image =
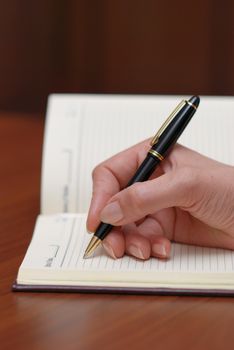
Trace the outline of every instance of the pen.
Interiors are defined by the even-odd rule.
[[[168,117],[151,141],[150,143],[151,147],[148,152],[144,160],[126,186],[127,187],[137,182],[141,182],[146,181],[169,152],[184,130],[199,106],[200,99],[198,96],[194,96],[187,100],[183,100]],[[113,225],[101,222],[97,228],[85,251],[84,258],[90,256],[112,229]]]

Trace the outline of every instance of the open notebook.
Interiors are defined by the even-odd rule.
[[[120,292],[204,294],[234,294],[234,253],[228,250],[197,247],[173,243],[171,258],[166,261],[154,258],[143,262],[128,256],[115,260],[107,256],[101,246],[90,259],[83,259],[84,251],[91,237],[86,231],[86,214],[90,203],[92,186],[91,173],[96,164],[123,149],[153,135],[168,115],[180,101],[182,97],[174,96],[51,95],[49,99],[44,144],[41,195],[41,214],[38,218],[33,237],[19,271],[13,290],[101,291]],[[222,97],[202,97],[198,111],[179,140],[183,144],[219,161],[234,165],[234,153],[230,151],[234,149],[233,129],[234,125],[234,98]]]

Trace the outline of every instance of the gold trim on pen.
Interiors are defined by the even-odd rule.
[[[156,151],[152,149],[150,149],[148,153],[152,154],[154,156],[160,160],[161,162],[164,158],[161,154]]]
[[[160,137],[167,127],[171,122],[173,119],[181,109],[185,106],[188,101],[184,100],[182,100],[179,104],[173,111],[162,125],[158,131],[152,139],[150,143],[151,146],[154,146],[158,141]]]

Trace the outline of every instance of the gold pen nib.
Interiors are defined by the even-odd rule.
[[[85,251],[83,258],[86,258],[92,254],[96,248],[102,241],[102,240],[95,236],[93,236],[88,245]]]

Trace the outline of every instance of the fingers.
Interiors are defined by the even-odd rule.
[[[160,223],[156,219],[152,217],[149,217],[145,219],[143,223],[138,226],[138,230],[141,235],[145,237],[147,237],[150,242],[151,248],[151,256],[161,258],[168,258],[170,257],[171,247],[171,243],[170,241],[165,235],[164,229]],[[169,216],[167,221],[169,221],[170,217]],[[172,225],[173,221],[171,221]]]
[[[109,169],[104,166],[97,169],[93,174],[93,193],[91,203],[89,210],[87,221],[87,230],[93,233],[100,222],[100,213],[102,209],[111,197],[120,190],[120,186],[117,179]]]
[[[151,248],[150,241],[146,238],[145,237],[140,235],[138,231],[137,226],[134,224],[130,224],[123,227],[124,234],[125,238],[125,250],[128,255],[131,255],[139,259],[145,260],[149,258],[151,255]]]
[[[171,245],[169,240],[161,235],[162,231],[156,221],[147,218],[144,223],[137,227],[135,224],[131,224],[124,226],[121,230],[114,228],[111,232],[105,239],[103,242],[103,246],[106,251],[108,255],[115,259],[122,257],[125,253],[141,260],[147,260],[152,256],[162,258],[168,258],[170,254]]]
[[[93,193],[89,211],[87,221],[87,229],[92,232],[95,230],[100,220],[99,214],[104,206],[112,196],[126,186],[127,182],[134,173],[145,156],[149,147],[149,142],[150,141],[146,140],[114,156],[96,167],[93,172]]]
[[[149,148],[149,140],[146,140],[114,156],[97,166],[94,170],[92,175],[93,179],[93,193],[87,220],[87,227],[88,231],[94,232],[100,221],[100,212],[113,195],[119,192],[121,188],[124,188],[129,180],[135,172],[146,155]],[[189,160],[190,158],[190,150],[178,145],[176,145],[174,154],[177,154],[177,156],[170,155],[165,162],[164,167],[167,170],[176,164],[178,158],[182,158],[186,155]],[[159,175],[163,171],[157,169]]]
[[[125,187],[128,181],[132,176],[144,158],[149,148],[149,139],[142,142],[112,157],[95,168],[93,172],[93,194],[87,220],[87,230],[93,232],[100,221],[100,213],[106,203],[110,200],[112,196],[120,191],[120,189]],[[171,153],[162,164],[160,169],[158,169],[158,175],[162,174],[162,170],[167,173],[177,169],[178,167],[185,166],[193,168],[199,164],[200,166],[204,164],[209,164],[211,166],[217,163],[187,148],[177,144]]]
[[[151,255],[151,247],[150,243],[148,239],[140,235],[135,224],[131,224],[121,228],[114,228],[104,240],[103,242],[103,246],[106,251],[108,255],[115,259],[122,257],[126,253],[140,259],[144,260],[148,259]]]
[[[100,213],[100,217],[103,222],[109,223],[115,225],[124,225],[138,220],[148,215],[156,212],[165,208],[177,206],[186,208],[191,206],[194,202],[198,200],[201,190],[201,182],[199,179],[199,173],[195,172],[194,169],[186,168],[175,171],[171,171],[155,179],[141,183],[136,183],[113,196],[109,202]]]
[[[123,256],[125,252],[125,239],[123,233],[120,228],[113,228],[111,232],[108,235],[103,241],[102,244],[104,248],[108,255],[115,259],[119,258]]]
[[[140,150],[147,145],[142,143],[108,160],[96,168],[93,174],[94,184],[93,196],[87,224],[89,230],[94,231],[100,220],[115,226],[123,226],[121,230],[115,228],[104,241],[104,247],[113,258],[121,257],[125,252],[140,259],[147,259],[151,256],[162,257],[168,257],[170,253],[170,240],[185,243],[207,246],[229,248],[234,249],[233,228],[233,170],[184,147],[177,145],[172,152],[162,164],[160,171],[164,173],[160,176],[142,183],[137,183],[121,191],[144,157]],[[150,220],[148,216],[154,216],[154,220]],[[131,224],[136,221],[139,225]]]
[[[151,257],[162,258],[170,258],[171,244],[169,238],[179,243],[192,244],[192,245],[217,248],[234,249],[234,240],[233,236],[211,227],[192,217],[186,212],[181,210],[177,210],[177,220],[172,219],[172,215],[167,211],[161,213],[160,223],[158,219],[160,216],[155,219],[150,217],[145,219],[139,226],[132,224],[127,225],[122,228],[114,228],[108,236],[104,239],[103,245],[108,255],[115,259],[121,257],[126,253],[141,260],[146,260]],[[172,237],[171,232],[164,232],[168,228],[174,231],[174,237]],[[168,221],[172,220],[168,226]]]

